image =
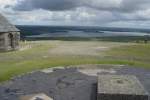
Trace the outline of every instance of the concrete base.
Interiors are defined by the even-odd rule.
[[[140,82],[135,76],[125,75],[99,75],[98,78],[98,89],[97,100],[148,100],[148,93],[144,88]]]

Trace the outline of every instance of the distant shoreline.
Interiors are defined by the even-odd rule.
[[[146,40],[144,39],[150,40],[150,29],[145,29],[127,28],[122,28],[104,27],[100,27],[78,26],[16,26],[20,29],[21,33],[21,40],[33,40],[31,41],[38,40],[60,40],[77,41],[87,41],[91,40],[102,41],[113,41],[120,42],[141,41]]]
[[[139,42],[137,41],[141,42],[139,41],[144,41],[146,37],[144,36],[108,36],[106,37],[26,37],[21,40],[25,40],[31,41],[46,40],[55,40],[70,41],[103,41],[118,42]],[[148,37],[147,40],[150,41],[150,37]]]

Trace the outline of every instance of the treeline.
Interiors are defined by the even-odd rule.
[[[45,40],[55,40],[70,41],[104,41],[119,42],[129,42],[144,43],[148,43],[150,40],[150,36],[113,36],[115,37],[111,36],[109,37],[27,37],[21,38],[22,41],[26,41],[24,40],[30,41]]]

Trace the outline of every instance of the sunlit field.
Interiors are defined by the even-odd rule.
[[[137,67],[150,68],[150,44],[138,43],[130,43],[110,42],[90,41],[37,41],[35,42],[31,41],[29,42],[21,42],[21,47],[19,51],[5,52],[1,52],[0,55],[0,81],[4,81],[9,79],[13,77],[14,76],[29,72],[36,70],[53,67],[60,66],[76,65],[85,64],[103,64],[124,65],[128,65],[132,67]]]

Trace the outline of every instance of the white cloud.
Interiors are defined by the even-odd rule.
[[[16,3],[20,0],[0,0],[0,9],[5,9],[6,6],[14,6],[16,4],[18,4]]]
[[[150,0],[0,0],[0,12],[4,14],[12,23],[17,24],[33,24],[54,25],[87,25],[114,26],[114,25],[119,26],[134,26],[138,23],[140,27],[144,26],[148,26],[148,25],[150,21]],[[12,9],[15,7],[17,9]]]

